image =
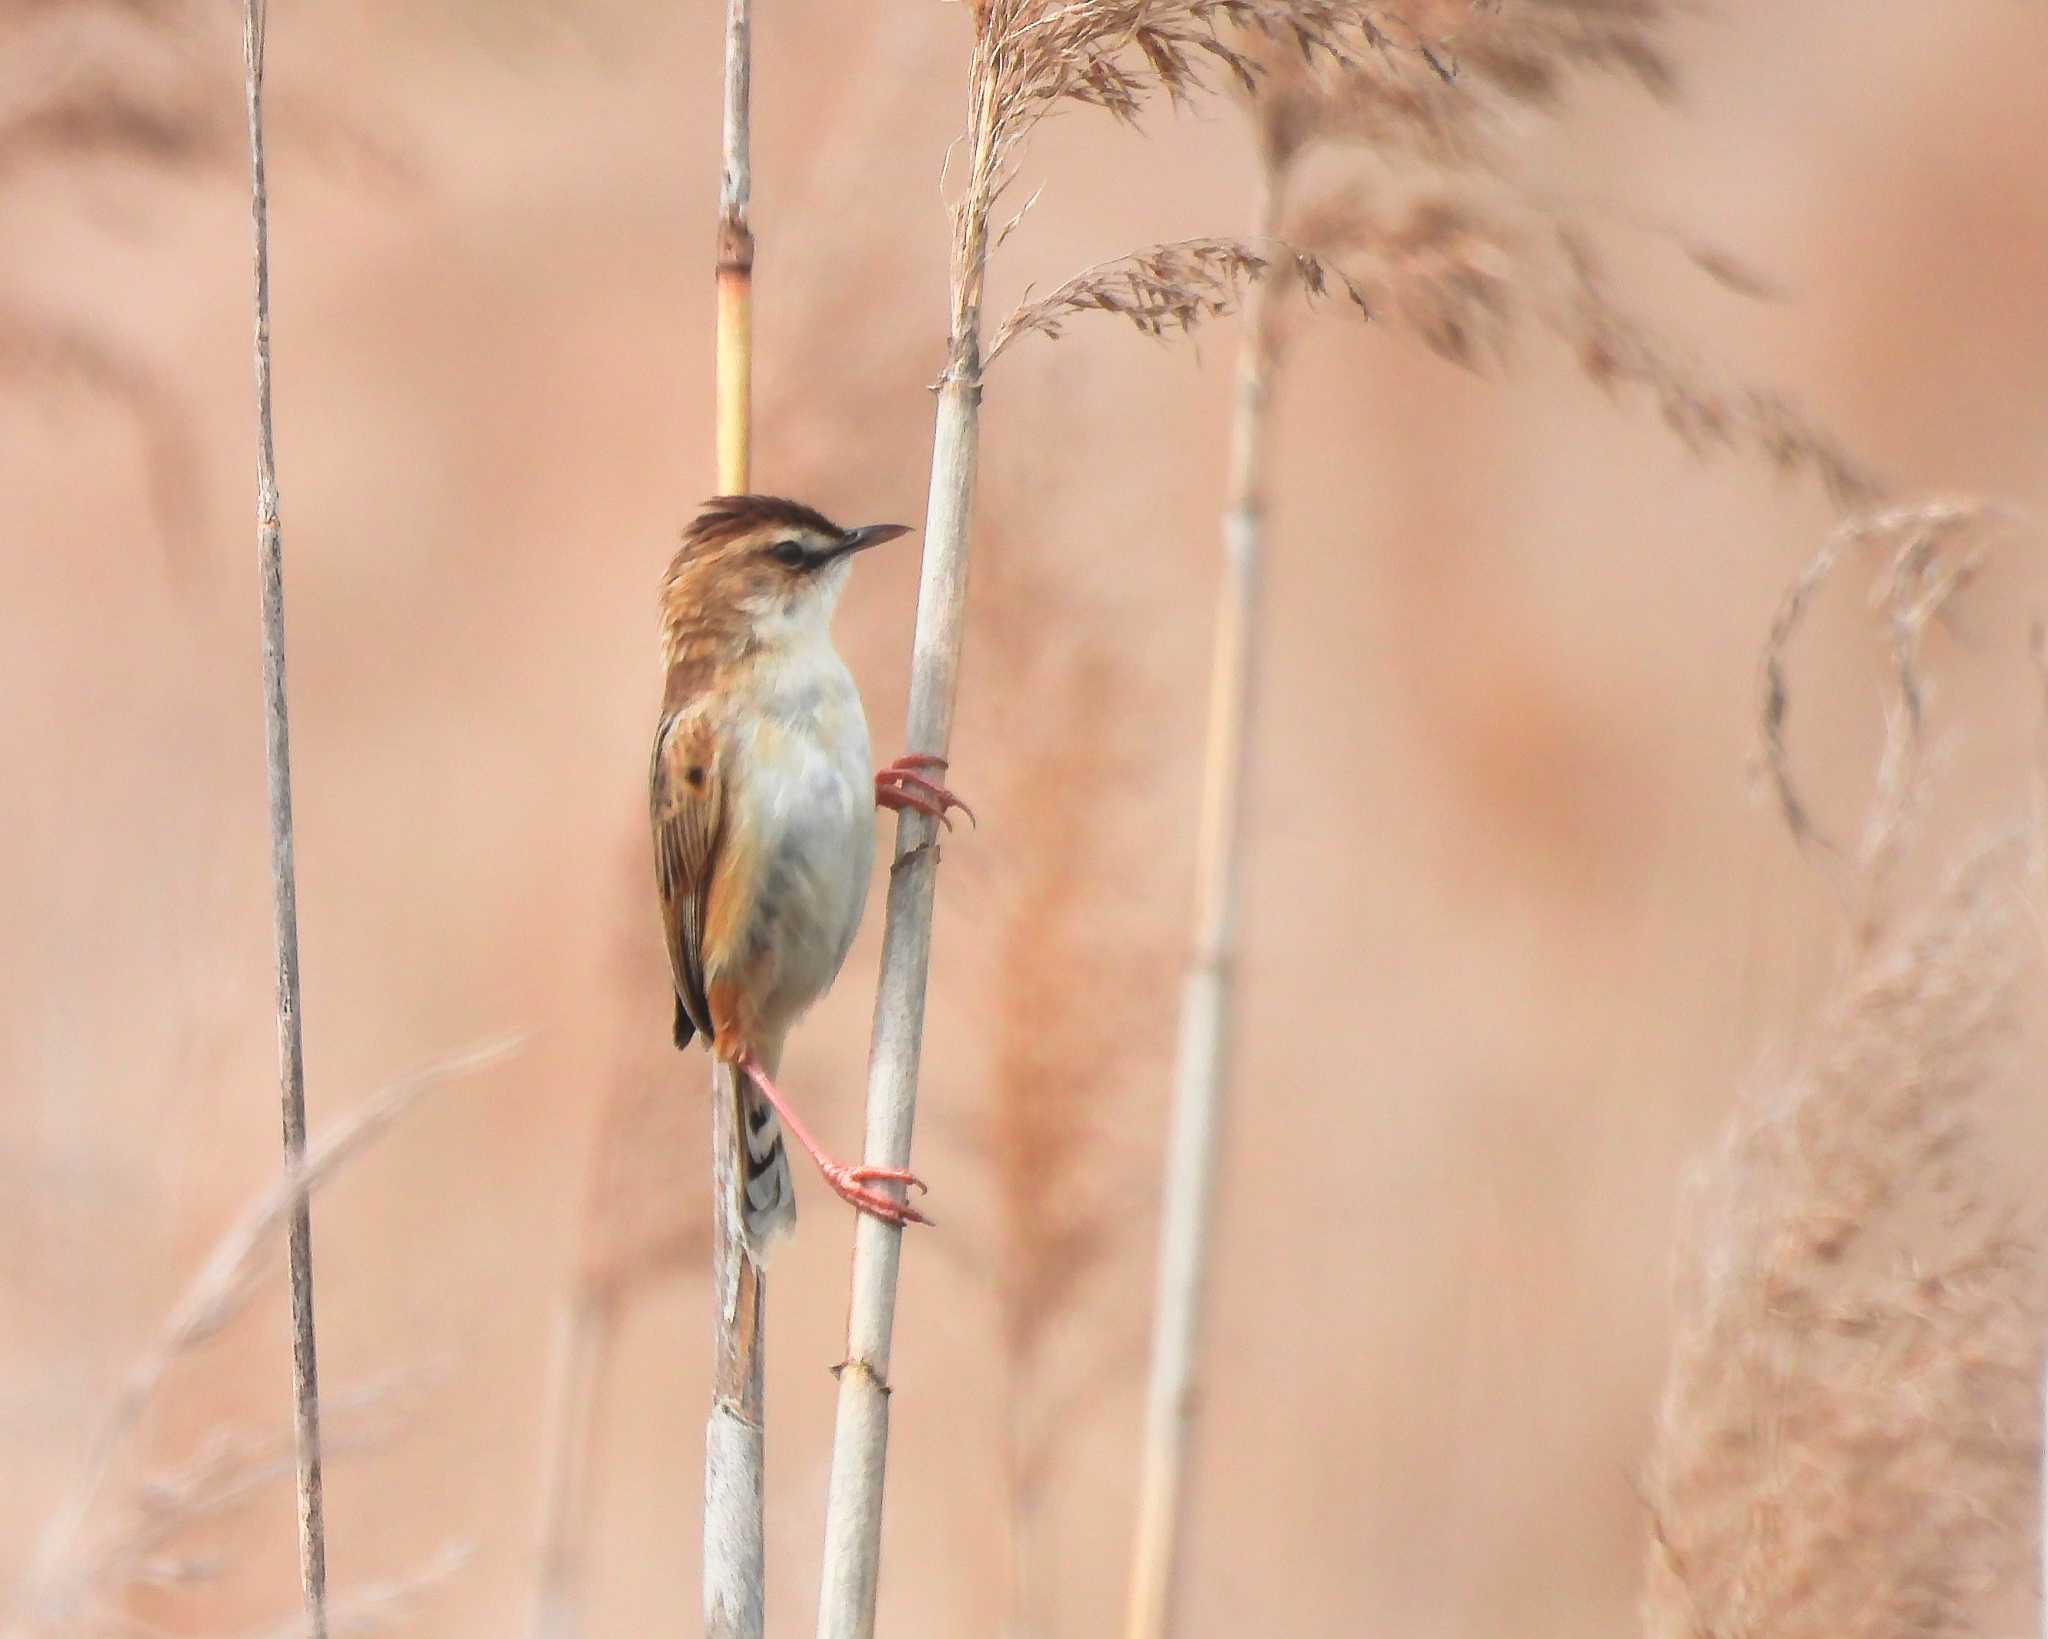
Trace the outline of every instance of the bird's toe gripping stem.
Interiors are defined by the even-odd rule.
[[[875,776],[875,799],[877,806],[895,811],[911,810],[931,817],[951,829],[949,810],[957,809],[978,825],[974,812],[961,798],[931,777],[932,773],[943,773],[947,766],[946,758],[926,754],[907,754],[878,770]]]

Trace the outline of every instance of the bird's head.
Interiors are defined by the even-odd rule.
[[[663,583],[664,626],[670,629],[700,622],[743,625],[757,639],[827,625],[853,559],[862,550],[908,533],[908,525],[882,524],[843,529],[809,507],[778,497],[744,495],[713,497],[688,527]]]

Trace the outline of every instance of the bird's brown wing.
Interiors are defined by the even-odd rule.
[[[687,1046],[692,1028],[711,1040],[712,1022],[706,991],[704,938],[711,885],[717,866],[724,821],[724,785],[720,738],[702,715],[678,711],[664,717],[656,735],[650,774],[650,803],[656,870],[671,969],[678,1002],[676,1045]]]

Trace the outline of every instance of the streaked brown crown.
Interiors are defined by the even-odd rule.
[[[752,649],[752,624],[742,605],[763,595],[796,596],[802,579],[789,568],[762,557],[753,549],[785,533],[823,543],[840,539],[846,532],[814,509],[787,498],[757,495],[713,496],[684,530],[681,543],[662,581],[660,599],[662,652],[668,672],[668,708],[708,687],[711,679]]]
[[[753,534],[781,528],[829,537],[843,535],[840,527],[812,508],[787,498],[762,495],[723,495],[709,499],[685,531],[686,541],[701,550],[715,549]]]

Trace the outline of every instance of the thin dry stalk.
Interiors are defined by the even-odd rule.
[[[999,185],[1002,98],[998,90],[990,10],[978,6],[969,87],[969,181],[953,213],[951,316],[946,364],[940,378],[905,738],[906,752],[944,757],[948,754],[965,618],[970,523],[978,448],[982,363],[982,289],[988,255],[990,211]],[[828,1493],[818,1624],[819,1639],[872,1639],[875,1623],[889,1401],[888,1377],[901,1250],[901,1229],[863,1213],[856,1217],[846,1353],[836,1371],[839,1385]],[[899,812],[889,884],[870,1062],[863,1154],[866,1165],[898,1170],[909,1167],[938,863],[937,825],[923,813]]]
[[[275,466],[268,297],[268,225],[262,111],[266,0],[245,0],[243,39],[250,152],[254,258],[254,353],[258,424],[258,539],[261,586],[263,678],[284,1158],[288,1175],[305,1166],[306,1117],[283,612],[281,533]],[[301,1583],[310,1639],[327,1639],[325,1534],[309,1198],[300,1190],[291,1204],[288,1246],[292,1336],[294,1426],[297,1445],[297,1511]]]
[[[221,1335],[245,1309],[265,1273],[265,1255],[281,1229],[295,1218],[307,1197],[402,1118],[424,1094],[452,1080],[476,1074],[510,1057],[524,1038],[509,1036],[481,1043],[425,1065],[370,1096],[361,1105],[314,1136],[298,1166],[265,1189],[234,1221],[171,1307],[155,1338],[128,1374],[91,1443],[78,1482],[46,1527],[22,1598],[10,1617],[9,1639],[77,1624],[89,1600],[103,1592],[107,1567],[121,1559],[133,1535],[115,1537],[113,1547],[94,1551],[85,1542],[86,1531],[114,1468],[170,1371]],[[381,1393],[368,1402],[381,1407],[391,1396]]]
[[[1221,70],[1242,86],[1256,83],[1256,67],[1223,31],[1232,26],[1336,61],[1388,43],[1371,10],[1333,0],[975,0],[969,69],[965,185],[952,213],[950,322],[946,363],[940,378],[905,745],[912,754],[947,756],[962,645],[984,356],[983,306],[994,204],[1013,177],[1021,143],[1040,121],[1065,105],[1091,105],[1131,123],[1155,93],[1181,100],[1208,89],[1204,68]],[[901,1231],[865,1214],[857,1220],[846,1358],[841,1362],[818,1627],[819,1639],[869,1639],[874,1631],[888,1419],[888,1376],[901,1248]],[[870,1066],[864,1158],[872,1166],[900,1169],[909,1166],[938,858],[934,821],[908,811],[899,816],[888,898]]]
[[[1229,493],[1223,520],[1224,574],[1219,587],[1203,772],[1193,936],[1183,982],[1165,1183],[1137,1523],[1125,1626],[1127,1639],[1159,1639],[1170,1629],[1198,1398],[1196,1372],[1213,1210],[1215,1160],[1220,1144],[1235,996],[1236,934],[1244,852],[1240,842],[1247,779],[1263,528],[1268,406],[1273,355],[1268,282],[1252,284],[1246,304],[1233,418]],[[1270,238],[1281,211],[1285,170],[1269,160],[1262,170],[1255,234]]]
[[[1624,72],[1660,94],[1673,82],[1658,32],[1673,8],[1658,0],[1617,5],[1564,3],[1499,12],[1418,4],[1406,20],[1425,68],[1387,51],[1319,61],[1261,50],[1251,114],[1262,166],[1258,223],[1240,248],[1283,244],[1287,254],[1254,266],[1211,252],[1197,265],[1136,263],[1142,298],[1092,272],[1014,314],[1004,333],[1055,333],[1063,317],[1096,308],[1156,332],[1218,315],[1247,292],[1204,779],[1194,939],[1184,988],[1164,1207],[1150,1388],[1126,1631],[1131,1639],[1158,1639],[1169,1631],[1197,1392],[1195,1376],[1214,1169],[1226,1089],[1248,718],[1251,704],[1266,402],[1284,327],[1270,297],[1271,274],[1284,272],[1317,296],[1333,278],[1366,316],[1393,315],[1442,356],[1471,368],[1505,358],[1517,331],[1532,320],[1567,341],[1593,380],[1645,389],[1690,449],[1747,444],[1783,468],[1811,467],[1838,497],[1865,496],[1874,489],[1853,461],[1771,394],[1723,385],[1691,367],[1608,296],[1590,239],[1558,202],[1515,176],[1498,117],[1509,105],[1550,106],[1575,71]],[[1374,211],[1355,185],[1307,205],[1282,204],[1298,158],[1315,144],[1362,145],[1403,207]],[[1691,259],[1725,282],[1756,289],[1731,259],[1686,244]],[[1432,35],[1432,24],[1457,20],[1455,31]]]
[[[751,277],[755,247],[749,221],[751,185],[750,130],[751,55],[750,50],[750,0],[727,0],[723,89],[722,154],[716,271],[717,295],[717,463],[720,493],[741,494],[749,489],[752,373]]]
[[[765,1621],[763,1274],[747,1253],[738,1215],[742,1141],[730,1067],[715,1064],[712,1071],[712,1267],[715,1302],[713,1394],[706,1425],[702,1610],[708,1639],[760,1639]],[[717,442],[719,491],[730,495],[747,491],[750,465],[751,321],[750,0],[726,0],[721,184],[717,245]]]

